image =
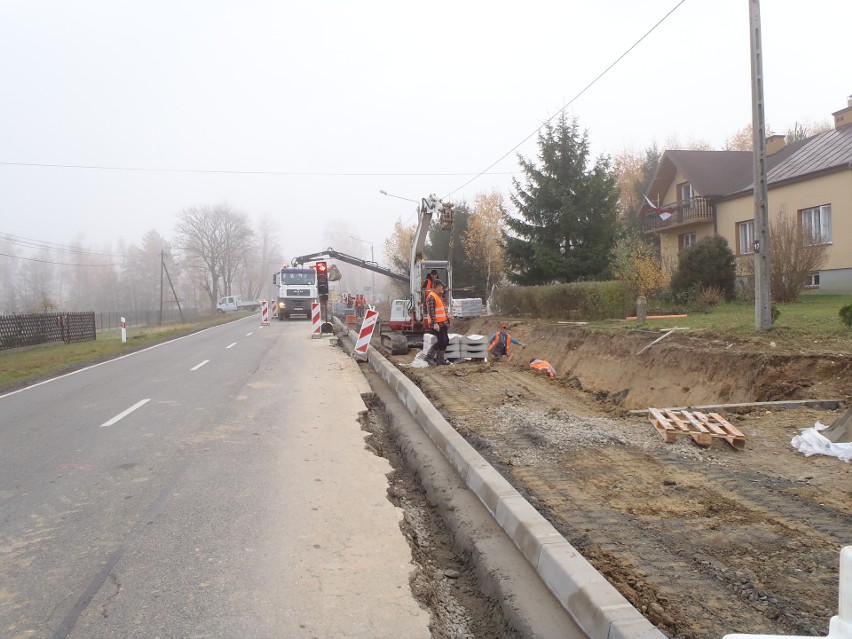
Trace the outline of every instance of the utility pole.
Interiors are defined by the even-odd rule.
[[[749,0],[750,14],[751,81],[752,89],[753,163],[754,206],[754,243],[755,311],[755,327],[757,331],[767,330],[771,325],[771,290],[769,249],[770,245],[768,215],[768,192],[766,180],[765,125],[763,87],[760,4],[759,0]]]
[[[165,261],[165,254],[164,250],[161,250],[161,267],[160,290],[160,297],[159,320],[159,326],[163,326],[163,297]]]

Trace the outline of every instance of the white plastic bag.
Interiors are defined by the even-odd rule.
[[[819,431],[828,428],[819,422],[816,422],[813,428],[802,429],[799,435],[794,436],[791,441],[791,445],[800,452],[809,457],[815,454],[819,454],[837,457],[846,462],[852,461],[852,443],[834,443],[824,436]]]

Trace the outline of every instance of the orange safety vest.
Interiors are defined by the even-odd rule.
[[[445,324],[447,320],[446,310],[442,298],[434,290],[430,290],[427,296],[427,301],[430,296],[434,298],[435,302],[435,317],[437,325]],[[426,321],[427,327],[431,320],[427,310],[426,317]]]
[[[530,367],[547,373],[549,377],[555,377],[555,370],[547,361],[543,360],[535,360],[530,363]]]
[[[488,350],[490,351],[500,342],[501,332],[497,331],[495,335],[495,338],[490,345]],[[511,336],[507,331],[506,336],[506,342],[505,355],[509,355],[511,343]]]

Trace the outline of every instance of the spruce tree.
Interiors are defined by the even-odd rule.
[[[587,132],[580,130],[576,119],[569,121],[563,113],[555,123],[547,122],[538,135],[539,166],[519,155],[519,161],[525,176],[525,184],[513,179],[513,193],[509,196],[521,217],[507,216],[508,232],[504,233],[508,276],[514,284],[528,285],[601,279],[606,277],[617,230],[617,211],[618,191],[616,178],[608,157],[602,156],[590,167],[590,152]]]

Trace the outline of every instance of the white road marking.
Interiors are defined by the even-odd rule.
[[[225,348],[228,349],[229,349],[236,345],[236,342],[235,342],[233,343],[232,343]]]
[[[254,333],[250,332],[246,334],[246,337],[250,336]]]
[[[144,399],[138,402],[134,405],[114,417],[100,426],[101,427],[107,427],[112,425],[131,413],[145,404],[150,401],[150,398]]]
[[[147,351],[157,348],[170,345],[182,340],[196,337],[207,331],[212,331],[227,326],[227,324],[222,324],[216,326],[204,329],[200,331],[164,342],[130,353],[120,356],[67,373],[35,383],[23,388],[0,395],[0,399],[26,392],[43,385],[102,366],[130,357],[136,356]],[[247,317],[234,321],[241,322],[253,319],[251,315]]]
[[[190,369],[190,371],[194,371],[199,369],[211,360],[205,360]]]

